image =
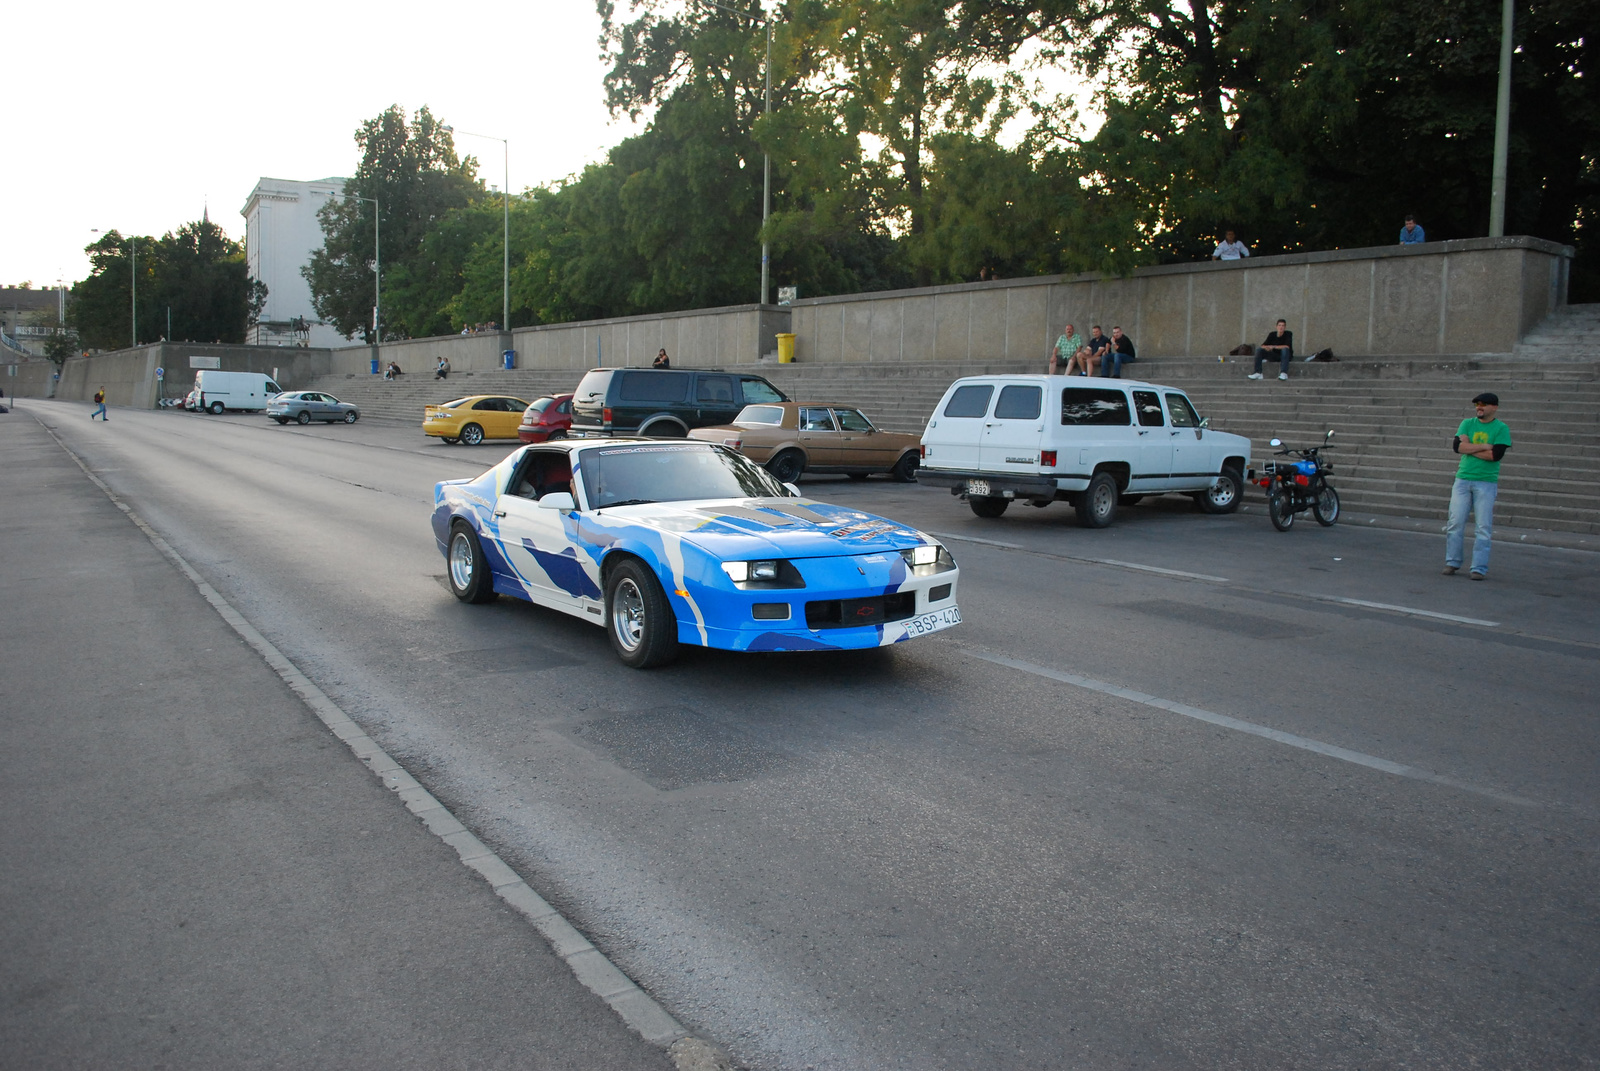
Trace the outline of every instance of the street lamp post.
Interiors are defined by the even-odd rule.
[[[374,260],[375,288],[373,318],[373,345],[381,345],[381,226],[380,222],[381,206],[378,199],[355,195],[355,200],[374,203],[375,256]]]
[[[501,325],[501,331],[509,332],[509,144],[508,139],[464,131],[458,131],[464,136],[501,141],[503,148],[503,184],[502,188],[503,212],[503,309]],[[457,133],[453,127],[446,125],[441,128],[448,133]]]
[[[1514,13],[1513,0],[1503,0],[1502,13],[1502,33],[1492,169],[1490,237],[1504,237],[1507,190],[1507,164],[1509,141],[1509,114],[1511,99],[1511,70],[1513,59],[1513,39]]]
[[[766,304],[768,300],[770,259],[769,243],[765,235],[766,228],[770,214],[770,154],[763,152],[763,198],[761,268],[759,304]],[[770,116],[771,106],[771,55],[773,39],[773,25],[764,8],[760,16],[732,8],[712,0],[701,0],[711,6],[765,25],[766,31],[766,50],[764,68],[764,116]]]

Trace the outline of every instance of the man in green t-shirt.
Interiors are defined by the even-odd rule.
[[[1477,415],[1462,422],[1453,440],[1453,449],[1461,458],[1452,490],[1446,528],[1446,559],[1444,575],[1455,575],[1463,563],[1465,523],[1470,510],[1474,518],[1474,540],[1470,575],[1473,580],[1484,580],[1487,572],[1500,461],[1512,443],[1509,427],[1497,418],[1499,401],[1496,393],[1484,392],[1472,399]]]
[[[1067,323],[1052,352],[1049,368],[1050,374],[1070,374],[1074,361],[1084,346],[1081,336],[1076,332],[1073,324]]]

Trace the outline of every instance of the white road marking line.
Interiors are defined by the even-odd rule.
[[[1491,628],[1500,627],[1500,622],[1486,620],[1390,604],[1329,595],[1307,594],[1307,598],[1336,603],[1381,610],[1412,616],[1443,620]]]
[[[1228,716],[1078,675],[964,647],[964,653],[981,660],[1170,712],[1204,722],[1394,775],[1439,784],[1521,806],[1539,806],[1534,801],[1426,771],[1418,768]]]
[[[929,532],[939,539],[949,539],[1013,550],[1020,550],[1062,560],[1110,566],[1138,571],[1217,583],[1229,583],[1228,578],[1110,559],[1084,557],[1034,549],[1017,544],[950,533]]]
[[[619,969],[488,847],[467,830],[452,813],[385,752],[317,686],[261,634],[170,545],[85,464],[42,419],[39,423],[85,474],[193,584],[220,616],[251,646],[320,719],[427,828],[457,852],[463,865],[476,872],[503,901],[526,917],[583,985],[598,995],[632,1029],[653,1044],[670,1048],[690,1035],[688,1031]]]

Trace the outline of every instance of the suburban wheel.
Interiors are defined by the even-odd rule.
[[[1204,492],[1197,500],[1202,510],[1209,514],[1223,514],[1230,513],[1237,509],[1241,498],[1243,481],[1242,476],[1236,468],[1225,467],[1215,485]]]
[[[1268,506],[1269,518],[1276,529],[1281,532],[1285,532],[1291,529],[1294,523],[1295,517],[1291,499],[1287,492],[1278,492],[1269,495]]]
[[[667,438],[683,438],[687,436],[687,429],[674,421],[658,421],[641,430],[640,434],[644,437],[660,439]]]
[[[357,411],[352,410],[345,413],[343,419],[346,424],[353,424],[359,419],[359,415]]]
[[[916,473],[920,463],[919,454],[912,452],[908,452],[902,456],[893,468],[890,474],[893,479],[899,482],[916,482]]]
[[[219,401],[212,401],[207,407],[209,412],[213,415],[222,415],[225,409],[224,405]]]
[[[303,410],[296,416],[296,422],[303,426],[308,425],[311,421],[311,416],[308,410]]]
[[[459,438],[460,443],[471,446],[480,444],[484,438],[483,428],[475,423],[469,423],[462,428]]]
[[[798,480],[805,468],[805,458],[799,451],[791,449],[782,452],[767,463],[766,468],[781,483],[792,483]]]
[[[278,417],[274,418],[278,424],[282,425],[286,425],[290,420],[286,417]]]
[[[1313,515],[1320,525],[1327,527],[1335,524],[1339,515],[1340,501],[1337,492],[1330,486],[1324,485],[1313,503]]]
[[[495,599],[495,593],[479,540],[465,522],[457,521],[452,527],[448,553],[448,572],[451,589],[457,598],[467,603],[484,603]]]
[[[459,439],[455,437],[441,437],[441,441],[445,444],[450,445],[454,445],[458,443]]]
[[[1097,472],[1091,479],[1089,485],[1080,495],[1076,507],[1078,518],[1082,526],[1090,528],[1103,528],[1109,526],[1115,518],[1118,501],[1118,488],[1114,476],[1106,472]]]
[[[607,579],[606,600],[607,628],[612,647],[623,662],[633,668],[648,668],[664,664],[676,656],[678,645],[676,619],[660,584],[651,570],[636,558],[621,561],[612,571]]]
[[[1010,503],[1009,499],[997,496],[968,496],[968,503],[974,514],[983,518],[997,518],[1004,514]]]

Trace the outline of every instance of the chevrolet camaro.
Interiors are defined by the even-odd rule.
[[[883,517],[809,499],[731,449],[704,442],[617,439],[560,441],[526,446],[476,478],[437,483],[432,524],[453,593],[464,602],[483,604],[503,594],[559,610],[605,628],[621,661],[637,669],[664,664],[685,644],[739,651],[799,651],[856,649],[890,645],[960,624],[956,595],[959,571],[947,548],[924,533]]]

